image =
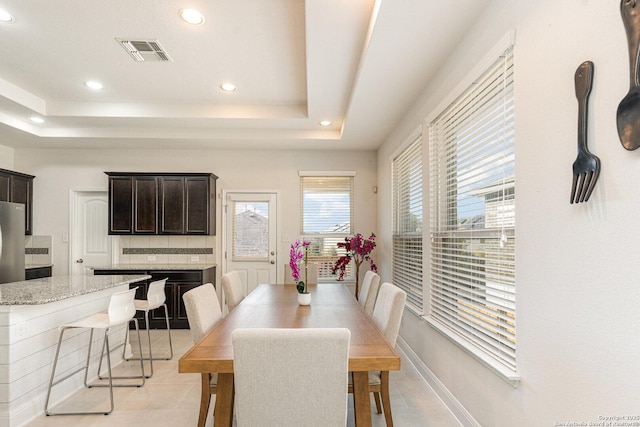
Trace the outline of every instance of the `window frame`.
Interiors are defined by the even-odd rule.
[[[425,177],[424,158],[423,154],[424,144],[422,131],[419,127],[408,137],[402,147],[392,156],[391,167],[392,213],[391,236],[392,272],[392,282],[407,293],[406,308],[419,315],[424,312],[424,298],[423,263],[424,254],[423,239],[424,225],[424,189]],[[416,226],[414,230],[409,230],[412,212],[420,211],[420,218],[416,220]],[[418,163],[419,170],[412,171],[412,165],[416,168],[414,161]],[[412,185],[411,179],[415,183],[419,181],[418,188]]]
[[[422,316],[431,326],[444,335],[515,387],[519,384],[520,378],[517,372],[517,367],[515,355],[515,342],[513,349],[513,365],[509,366],[488,353],[485,349],[475,344],[449,324],[443,323],[442,319],[435,316],[433,306],[435,297],[433,285],[434,257],[433,251],[439,249],[432,247],[434,237],[433,230],[434,212],[432,207],[430,214],[430,224],[429,237],[432,244],[429,250],[429,313]],[[425,126],[429,126],[436,119],[470,87],[476,83],[504,52],[514,48],[515,34],[512,30],[504,36],[501,40],[471,72],[451,93],[425,121]],[[429,193],[433,196],[428,199],[431,206],[433,202],[434,181],[442,180],[442,176],[434,175],[433,170],[432,136],[430,131],[429,140]],[[506,232],[508,239],[513,239],[513,250],[514,258],[513,273],[515,277],[515,222],[513,229]],[[514,300],[513,315],[515,316],[515,279],[514,280]],[[478,238],[482,236],[482,229],[475,232]],[[513,321],[513,332],[515,341],[515,317]]]
[[[318,263],[318,282],[332,282],[336,281],[339,273],[333,274],[331,269],[339,257],[345,254],[344,249],[337,247],[337,243],[343,241],[345,237],[349,237],[353,235],[354,226],[355,190],[355,183],[356,171],[299,171],[300,201],[300,231],[301,239],[312,242],[309,248],[308,262],[314,262]],[[347,178],[350,180],[349,187],[349,223],[348,230],[342,229],[338,229],[334,232],[310,232],[305,229],[305,179],[316,178],[319,180],[327,178]],[[355,270],[351,264],[345,271],[344,280],[348,282],[355,281]],[[331,252],[335,249],[335,253],[327,254],[318,254],[319,248],[323,248],[323,252]]]

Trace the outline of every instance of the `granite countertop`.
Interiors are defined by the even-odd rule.
[[[194,263],[182,263],[166,264],[154,263],[152,264],[116,264],[104,266],[99,266],[93,267],[93,270],[142,270],[146,271],[151,270],[203,270],[217,266],[216,264]]]
[[[103,290],[109,288],[144,280],[151,277],[147,275],[107,275],[103,276],[83,275],[61,275],[50,277],[10,283],[0,284],[0,305],[36,305],[49,303]]]
[[[25,264],[25,269],[31,269],[40,268],[53,267],[53,264]]]

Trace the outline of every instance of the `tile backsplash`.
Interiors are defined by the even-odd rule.
[[[115,241],[117,258],[113,263],[124,264],[151,264],[156,263],[165,264],[188,263],[215,263],[215,254],[216,236],[119,236]]]
[[[25,265],[48,265],[52,263],[52,236],[38,235],[32,235],[30,236],[25,236]]]

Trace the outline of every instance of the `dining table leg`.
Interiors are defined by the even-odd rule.
[[[355,425],[359,427],[369,427],[372,425],[370,400],[369,379],[368,371],[357,371],[353,373],[353,389],[354,405]]]
[[[233,373],[219,373],[217,386],[215,406],[214,407],[214,427],[231,427],[233,423],[234,387],[234,377]]]

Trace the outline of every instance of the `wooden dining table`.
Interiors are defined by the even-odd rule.
[[[233,352],[231,338],[232,331],[239,328],[348,328],[351,333],[348,367],[353,376],[354,409],[356,426],[371,426],[371,409],[368,371],[388,371],[400,369],[400,357],[344,284],[327,284],[309,285],[312,303],[308,306],[300,306],[297,301],[297,291],[295,285],[261,284],[252,292],[208,333],[179,359],[179,373],[218,373],[218,381],[214,411],[214,426],[231,426],[233,421],[234,386],[233,381]]]

